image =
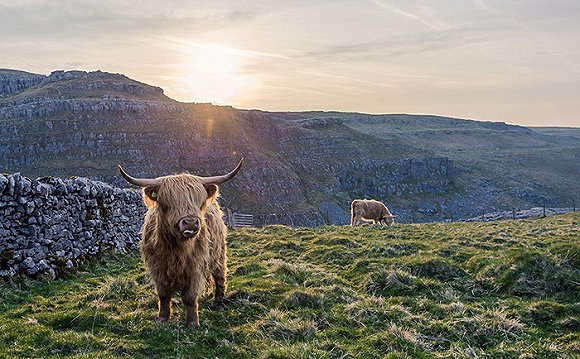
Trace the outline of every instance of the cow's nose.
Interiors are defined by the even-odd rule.
[[[179,226],[182,233],[187,237],[193,236],[194,235],[199,231],[200,227],[200,221],[198,217],[196,216],[186,216],[180,220]]]

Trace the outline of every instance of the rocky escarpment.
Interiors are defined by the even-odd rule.
[[[5,104],[0,109],[0,116],[6,118],[25,118],[30,120],[39,117],[48,118],[64,112],[73,115],[78,115],[88,113],[113,114],[131,114],[146,113],[150,111],[160,111],[175,112],[180,110],[179,106],[169,103],[161,103],[154,101],[149,101],[129,99],[117,98],[109,96],[104,96],[100,99],[87,99],[79,100],[60,98],[43,98],[45,97],[16,101]]]
[[[41,75],[12,70],[0,70],[0,98],[17,94],[31,88],[35,87],[35,91],[19,100],[26,102],[43,97],[55,98],[60,96],[73,94],[75,98],[90,93],[94,96],[123,94],[169,100],[163,93],[163,89],[145,84],[132,80],[121,74],[115,74],[98,71],[89,72],[85,71],[53,71],[49,76]],[[15,105],[24,103],[16,101],[3,104]],[[63,85],[50,86],[57,83]]]
[[[66,87],[67,91],[77,93],[86,93],[90,91],[99,91],[118,92],[131,95],[146,96],[157,96],[159,97],[163,95],[163,90],[159,87],[149,85],[132,80],[121,74],[115,74],[99,71],[88,72],[86,71],[54,71],[44,79],[41,83],[46,84],[71,80],[81,80],[79,81],[70,81]]]
[[[0,175],[0,253],[0,277],[12,276],[17,273],[23,273],[30,276],[54,278],[76,267],[88,258],[110,250],[123,251],[137,248],[144,210],[140,193],[135,190],[116,188],[104,183],[83,178],[64,179],[48,177],[32,180],[17,173],[8,176]]]
[[[389,196],[401,196],[407,194],[427,193],[432,194],[441,194],[448,191],[453,177],[459,171],[449,158],[441,157],[425,158],[357,162],[345,167],[340,174],[341,188],[357,196],[370,196],[374,198],[385,198]]]
[[[42,82],[45,76],[41,75],[32,74],[20,71],[8,70],[0,70],[0,98],[7,95],[17,93],[23,91],[28,88],[32,87]]]

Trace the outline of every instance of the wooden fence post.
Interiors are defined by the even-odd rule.
[[[546,215],[546,205],[544,200],[543,205],[543,217],[547,216]]]
[[[226,208],[227,224],[228,227],[230,228],[234,228],[234,224],[233,219],[232,212],[230,208]]]

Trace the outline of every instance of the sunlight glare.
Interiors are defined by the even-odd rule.
[[[241,57],[233,50],[211,45],[202,45],[196,44],[191,47],[191,59],[184,78],[185,84],[195,102],[211,102],[215,104],[232,104],[236,96],[247,83],[247,79],[242,75],[237,72],[240,65]]]

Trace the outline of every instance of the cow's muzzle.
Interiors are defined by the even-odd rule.
[[[199,218],[196,216],[187,216],[182,218],[179,222],[179,229],[182,234],[185,238],[192,238],[198,234],[201,226]]]

